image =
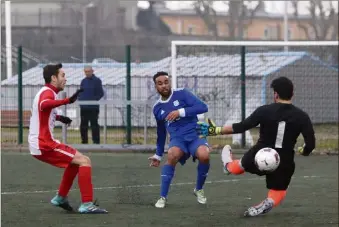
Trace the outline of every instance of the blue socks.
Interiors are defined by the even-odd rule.
[[[202,189],[204,184],[207,177],[210,166],[210,164],[200,163],[200,161],[197,167],[197,175],[196,190],[200,190]]]
[[[172,179],[174,175],[175,169],[175,167],[167,164],[163,166],[161,174],[161,189],[160,196],[163,197],[167,198],[167,197]],[[196,190],[200,190],[202,189],[204,184],[207,177],[210,166],[210,163],[206,164],[202,163],[199,162],[198,166],[197,167],[197,175]]]
[[[174,175],[175,167],[166,164],[166,165],[163,166],[161,174],[161,189],[160,196],[163,197],[167,198],[168,193],[171,182]]]

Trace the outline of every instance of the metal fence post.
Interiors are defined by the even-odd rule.
[[[105,102],[104,107],[104,129],[103,127],[104,133],[104,144],[107,144],[107,105]]]
[[[131,101],[131,47],[132,46],[128,45],[126,47],[126,97],[127,101]],[[132,118],[131,111],[131,105],[129,102],[127,105],[126,121],[127,123],[127,129],[126,127],[127,133],[127,144],[131,144],[132,142],[132,135],[131,116]]]
[[[144,107],[144,145],[147,145],[147,102],[146,100]]]
[[[62,141],[65,145],[67,142],[67,126],[66,124],[62,124]],[[63,105],[62,108],[63,115],[66,116],[67,110],[67,105]],[[64,99],[66,98],[66,92],[61,92],[61,98]]]
[[[18,144],[23,144],[23,95],[22,76],[22,48],[20,45],[18,48],[17,64],[18,62]]]
[[[241,116],[242,122],[246,117],[246,77],[246,72],[245,68],[246,66],[246,62],[245,58],[246,52],[245,46],[241,46]],[[246,145],[246,132],[242,133],[242,136],[241,145],[243,149]]]

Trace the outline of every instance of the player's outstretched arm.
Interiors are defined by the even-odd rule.
[[[233,131],[232,126],[216,126],[216,125],[213,120],[212,120],[208,118],[207,121],[208,122],[198,122],[197,128],[198,134],[201,136],[199,137],[213,136],[225,134],[231,134]]]
[[[187,107],[179,109],[179,113],[180,117],[189,117],[208,112],[208,106],[196,96],[186,89],[184,89],[181,91],[187,106]]]
[[[242,133],[257,126],[260,122],[261,116],[263,116],[265,111],[262,109],[265,107],[259,107],[247,118],[241,122],[233,124],[232,127],[232,132],[230,133],[224,133],[227,134],[235,134]],[[224,130],[227,131],[229,130]]]
[[[70,104],[75,102],[79,94],[79,93],[83,91],[83,89],[78,89],[71,97],[60,100],[55,100],[54,95],[52,92],[53,91],[48,91],[48,90],[42,93],[40,98],[41,100],[39,106],[40,106],[40,110],[43,111],[49,110],[60,106],[63,105]]]
[[[253,112],[250,116],[243,121],[238,123],[232,124],[234,125],[216,126],[215,124],[211,119],[207,119],[207,123],[205,122],[198,122],[198,124],[197,128],[198,132],[202,137],[209,136],[223,135],[241,133],[246,131],[256,126],[260,123],[260,116],[262,115],[262,111],[259,106],[259,108]]]
[[[81,95],[79,94],[85,90],[82,88],[81,88],[77,90],[72,96],[68,98],[69,100],[69,102],[70,104],[75,102],[77,100],[79,95]]]
[[[162,158],[164,152],[164,148],[166,140],[166,130],[164,121],[157,121],[157,137],[156,150],[156,154],[152,155],[154,156],[149,157],[150,162],[151,160],[150,166],[158,167]]]
[[[312,123],[308,115],[306,114],[303,120],[302,131],[302,133],[305,143],[303,147],[298,148],[298,150],[302,155],[306,156],[310,155],[315,148],[316,141],[315,136],[315,134]]]
[[[69,99],[55,100],[55,99],[54,95],[52,91],[46,90],[41,94],[40,99],[41,100],[39,104],[41,112],[42,111],[44,111],[52,109],[59,106],[68,104],[69,103]]]

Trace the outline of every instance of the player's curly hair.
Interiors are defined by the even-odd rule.
[[[278,94],[280,99],[285,100],[291,100],[291,99],[293,95],[294,86],[292,81],[286,77],[279,77],[275,79],[274,79],[271,84],[271,88]]]
[[[156,82],[156,78],[158,78],[160,76],[168,76],[170,75],[166,72],[162,71],[158,72],[153,76],[153,80],[155,84]]]
[[[43,76],[46,84],[50,83],[51,81],[51,79],[53,75],[57,76],[59,72],[59,69],[62,68],[62,64],[60,63],[56,64],[49,64],[45,66],[44,65],[43,72]]]

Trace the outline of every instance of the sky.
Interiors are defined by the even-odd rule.
[[[284,7],[285,1],[265,1],[267,9],[265,9],[269,12],[274,13],[284,13]],[[166,6],[170,9],[174,9],[189,8],[192,3],[192,1],[166,1]],[[307,13],[307,8],[308,4],[307,1],[300,1],[299,4],[299,10],[301,14],[303,14]],[[148,2],[146,1],[138,1],[138,5],[143,8],[148,6]],[[215,4],[216,8],[223,8],[223,5],[222,1],[215,1]],[[292,14],[294,10],[290,2],[288,5],[288,12]],[[338,10],[338,1],[331,1],[333,2],[336,9]],[[327,3],[330,1],[323,1]]]

